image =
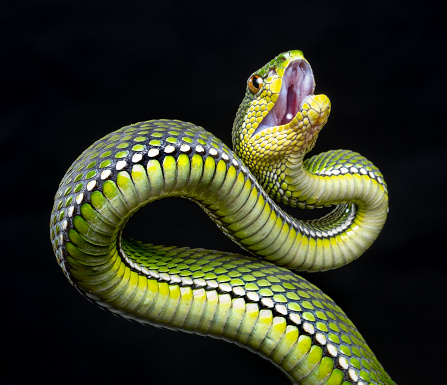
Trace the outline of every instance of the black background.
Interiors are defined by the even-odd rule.
[[[66,169],[80,152],[101,136],[126,124],[154,118],[173,118],[195,122],[231,145],[231,126],[249,75],[280,52],[300,48],[313,67],[318,92],[330,96],[333,112],[319,139],[314,153],[339,148],[356,150],[371,159],[382,171],[390,189],[390,217],[381,236],[364,256],[344,269],[305,276],[329,294],[350,316],[394,380],[400,384],[442,383],[445,346],[445,179],[445,18],[440,4],[383,1],[348,3],[328,1],[260,2],[244,4],[175,2],[49,1],[36,2],[4,1],[0,4],[1,60],[1,155],[2,335],[1,384],[61,383],[66,384],[182,383],[245,384],[288,384],[288,379],[269,363],[247,351],[220,341],[140,325],[119,319],[87,302],[69,285],[55,262],[49,239],[48,222],[54,194]],[[148,241],[239,252],[239,248],[223,236],[198,207],[186,200],[173,199],[160,202],[138,213],[127,229],[134,237]]]

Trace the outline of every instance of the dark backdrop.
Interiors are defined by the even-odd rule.
[[[2,293],[3,349],[6,353],[0,361],[0,384],[62,383],[67,384],[181,383],[288,384],[288,380],[263,359],[238,347],[219,341],[130,323],[102,311],[82,298],[68,283],[55,262],[49,239],[48,222],[54,194],[66,169],[81,151],[101,136],[124,125],[153,118],[176,118],[200,124],[230,145],[231,126],[249,74],[283,50],[301,49],[312,65],[317,83],[317,92],[329,95],[334,109],[313,153],[343,147],[361,152],[380,167],[390,188],[390,214],[386,227],[376,243],[362,258],[341,270],[305,276],[336,300],[358,327],[387,370],[399,384],[425,384],[442,382],[440,371],[445,344],[445,247],[443,194],[445,190],[445,48],[443,12],[436,3],[389,2],[385,1],[346,3],[330,1],[259,2],[250,4],[132,1],[41,1],[37,2],[3,1],[0,5],[2,102],[1,107],[1,181]],[[170,199],[147,208],[130,223],[129,234],[148,241],[234,251],[240,250],[220,233],[196,205],[182,199]],[[155,228],[146,226],[145,215],[156,217],[160,224]],[[164,230],[168,226],[174,226],[177,238],[171,240]],[[179,214],[174,223],[163,218]]]

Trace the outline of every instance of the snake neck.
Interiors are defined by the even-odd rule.
[[[303,155],[297,154],[279,162],[275,170],[270,167],[258,168],[256,177],[268,195],[276,201],[294,207],[310,209],[326,206],[336,206],[328,215],[315,220],[298,220],[277,209],[278,216],[284,219],[284,223],[290,223],[293,230],[297,231],[296,237],[298,241],[288,250],[282,247],[283,253],[273,252],[269,254],[274,248],[270,247],[256,253],[276,263],[298,271],[320,271],[335,268],[351,262],[364,253],[378,236],[386,220],[388,209],[388,198],[387,187],[379,170],[368,160],[359,154],[348,150],[336,150],[322,153],[305,160]]]

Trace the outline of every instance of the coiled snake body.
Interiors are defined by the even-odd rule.
[[[313,95],[314,81],[310,67],[300,51],[291,51],[279,55],[249,78],[245,97],[238,111],[233,128],[234,153],[212,134],[193,124],[170,120],[153,120],[124,127],[95,142],[69,168],[57,191],[50,224],[53,248],[59,264],[70,282],[82,293],[100,306],[124,317],[146,324],[156,325],[216,337],[248,347],[276,365],[296,384],[393,384],[360,334],[344,313],[327,295],[292,271],[319,271],[335,268],[348,263],[363,253],[377,237],[385,222],[388,205],[387,189],[380,172],[372,163],[357,153],[343,150],[325,152],[304,161],[304,156],[312,147],[330,112],[330,101],[325,95]],[[143,205],[169,196],[180,196],[196,201],[226,235],[257,258],[215,251],[145,244],[120,236],[125,223]],[[300,221],[285,213],[273,200],[295,207],[307,208],[336,205],[331,213],[317,220]]]

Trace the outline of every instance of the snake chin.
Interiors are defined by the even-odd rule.
[[[271,127],[283,125],[290,123],[301,109],[306,99],[313,94],[315,87],[315,83],[312,70],[309,64],[304,59],[299,59],[290,63],[286,69],[283,76],[281,88],[278,98],[274,106],[260,123],[254,134]]]

